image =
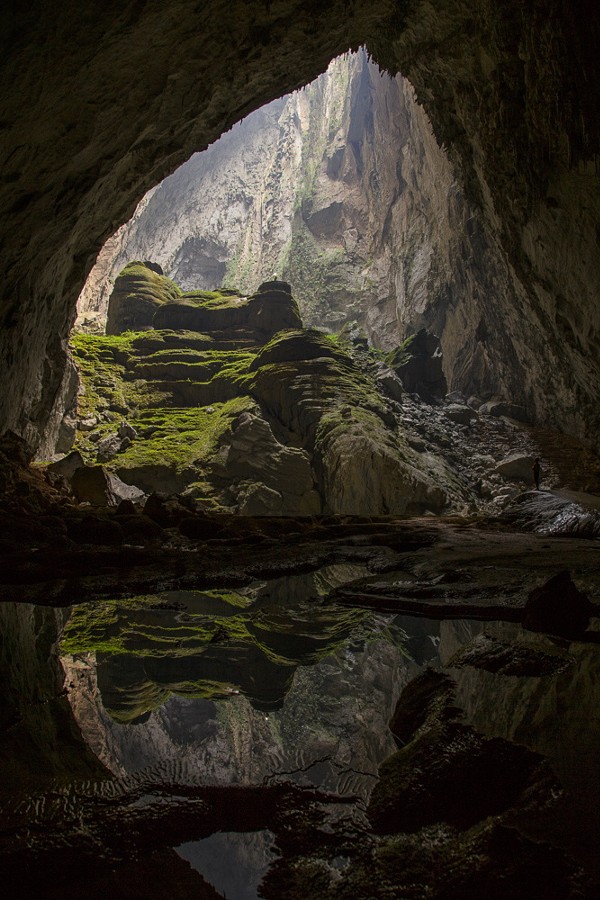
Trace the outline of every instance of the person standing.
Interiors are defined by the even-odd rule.
[[[538,490],[540,489],[540,479],[541,467],[539,458],[535,458],[532,468],[533,477],[535,485],[535,489]]]

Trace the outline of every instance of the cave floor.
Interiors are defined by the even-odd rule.
[[[590,897],[598,895],[600,647],[600,541],[520,532],[498,521],[455,517],[237,520],[227,534],[214,522],[213,537],[192,541],[166,529],[160,546],[12,545],[2,572],[2,759],[0,857],[14,896],[120,896],[279,897],[505,897]],[[527,623],[527,597],[566,570],[549,601],[564,602],[567,620]],[[584,595],[589,621],[570,626],[571,603]]]

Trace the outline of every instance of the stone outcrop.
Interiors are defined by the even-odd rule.
[[[163,304],[174,301],[182,295],[181,289],[173,282],[155,269],[151,263],[130,262],[120,273],[115,282],[107,309],[106,334],[116,334],[130,330],[140,331],[151,328],[154,315]]]
[[[240,296],[232,290],[179,292],[169,281],[165,297],[158,290],[166,278],[138,262],[119,275],[108,308],[114,336],[79,335],[73,339],[73,351],[83,376],[77,445],[89,465],[75,473],[73,485],[79,499],[97,503],[108,494],[105,482],[111,472],[143,492],[185,493],[206,509],[251,515],[384,514],[439,512],[452,502],[464,502],[463,493],[441,461],[422,460],[399,431],[395,413],[377,381],[387,377],[388,393],[395,376],[361,344],[362,363],[342,343],[315,329],[303,329],[296,303],[286,282],[266,281],[251,297]],[[93,473],[103,483],[83,494],[78,481],[89,483]],[[148,284],[155,285],[160,296],[148,296]],[[184,526],[191,537],[197,526]]]
[[[390,363],[393,369],[400,378],[406,390],[412,393],[417,393],[425,399],[430,400],[443,397],[447,392],[447,385],[442,365],[442,353],[439,338],[425,329],[421,330],[407,339],[402,346],[390,354]]]

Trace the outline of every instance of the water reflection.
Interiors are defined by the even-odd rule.
[[[269,866],[277,855],[273,849],[274,835],[267,830],[250,834],[232,833],[218,833],[200,841],[187,843],[176,848],[177,853],[203,875],[204,879],[226,898],[233,900],[254,900],[259,896],[258,888]]]
[[[337,607],[325,599],[331,587],[364,574],[355,567],[333,567],[307,575],[254,584],[240,591],[176,592],[60,611],[0,603],[3,639],[0,650],[2,796],[11,798],[0,817],[10,843],[30,849],[32,823],[42,836],[60,821],[62,845],[80,852],[81,818],[97,819],[96,797],[106,804],[102,815],[111,823],[110,797],[141,783],[139,805],[145,803],[146,784],[175,792],[186,786],[263,786],[289,781],[359,798],[351,813],[360,823],[381,762],[397,749],[387,726],[402,688],[424,666],[450,666],[464,720],[485,734],[515,741],[547,755],[569,794],[556,840],[589,866],[597,833],[600,679],[598,647],[573,643],[570,647],[510,625],[464,621],[438,622]],[[269,821],[248,826],[245,834],[207,824],[197,831],[193,812],[184,835],[169,843],[229,900],[257,897],[257,886],[273,856]],[[483,642],[496,653],[498,646],[516,647],[529,667],[526,674],[499,674],[478,657],[460,663],[460,649]],[[98,857],[94,843],[89,859]]]
[[[216,784],[257,784],[282,778],[367,797],[380,762],[395,748],[387,724],[400,689],[416,670],[409,645],[421,656],[436,652],[426,624],[419,623],[411,637],[393,617],[333,606],[322,599],[334,585],[363,573],[356,567],[339,566],[300,576],[252,585],[243,591],[173,592],[155,597],[101,604],[92,609],[76,608],[65,626],[61,646],[72,708],[88,745],[111,771],[119,775],[147,770],[181,782]]]

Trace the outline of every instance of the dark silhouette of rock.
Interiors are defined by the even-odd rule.
[[[84,544],[114,546],[123,542],[123,531],[119,523],[94,515],[89,515],[80,520],[74,520],[69,523],[69,537],[77,543]]]
[[[483,415],[488,415],[494,417],[500,417],[504,416],[520,422],[527,422],[531,420],[523,406],[513,403],[497,400],[492,400],[483,404],[479,409],[479,413]]]
[[[524,627],[531,631],[543,632],[573,639],[581,636],[588,626],[591,613],[593,608],[586,594],[580,592],[572,580],[569,571],[563,570],[530,593],[525,608],[523,623]]]
[[[124,499],[136,500],[143,496],[143,492],[134,486],[126,484],[114,474],[106,470],[101,466],[84,466],[76,469],[71,480],[72,490],[79,502],[88,502],[98,507],[116,506]]]
[[[125,539],[135,541],[150,541],[160,537],[162,534],[162,529],[160,525],[147,516],[139,513],[133,515],[119,516],[119,524],[122,528]]]
[[[71,452],[59,460],[47,466],[46,471],[53,474],[60,475],[69,480],[72,478],[76,470],[84,466],[85,464],[80,452],[75,450]]]
[[[115,516],[131,516],[137,514],[137,509],[135,505],[131,499],[127,498],[122,500],[115,511]]]
[[[178,528],[181,534],[191,539],[203,540],[215,538],[222,530],[215,519],[210,517],[197,515],[198,516],[189,516],[181,519],[178,525]]]
[[[435,335],[423,328],[403,344],[390,358],[390,363],[395,371],[399,376],[406,390],[411,393],[415,393],[427,400],[444,397],[447,392],[447,385],[442,366],[442,353],[439,338]]]

